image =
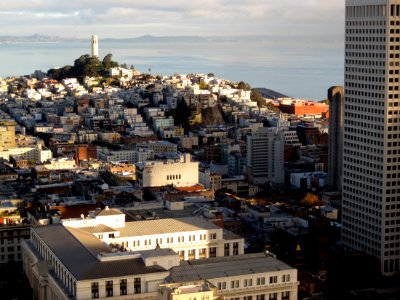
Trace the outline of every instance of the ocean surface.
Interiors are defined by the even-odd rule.
[[[176,73],[213,73],[218,77],[238,82],[243,81],[247,82],[253,87],[264,87],[272,89],[292,97],[304,98],[312,100],[321,100],[326,98],[327,90],[331,85],[343,85],[343,70],[344,60],[342,47],[328,44],[307,45],[307,43],[291,43],[284,41],[252,40],[248,41],[231,39],[223,40],[176,40],[167,39],[158,41],[134,40],[99,40],[99,49],[100,59],[109,53],[113,53],[113,60],[135,66],[139,71],[146,72],[150,69],[152,74],[170,75]],[[68,64],[73,65],[74,60],[83,54],[90,53],[90,41],[61,41],[45,43],[0,43],[0,77],[31,74],[35,70],[46,71],[51,68],[64,66]]]

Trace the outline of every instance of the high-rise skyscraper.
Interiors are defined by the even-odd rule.
[[[344,97],[344,92],[343,87],[337,86],[332,87],[328,90],[329,108],[329,160],[328,183],[329,188],[333,190],[340,190],[341,192],[342,186],[342,157],[343,149],[343,131]]]
[[[344,244],[347,248],[363,252],[379,259],[382,275],[393,275],[400,271],[400,83],[400,0],[346,0],[345,89],[343,162],[343,225],[342,236]]]
[[[269,182],[272,184],[284,184],[284,141],[283,132],[277,128],[271,128],[261,127],[251,135],[247,135],[247,159],[246,164],[249,180],[254,184],[261,185]]]
[[[98,59],[98,36],[96,35],[92,35],[91,42],[92,57],[97,57]]]

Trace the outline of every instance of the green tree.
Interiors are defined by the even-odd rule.
[[[237,88],[240,89],[247,91],[250,91],[251,90],[251,86],[249,84],[242,81],[241,81],[237,84]]]
[[[119,65],[118,63],[112,60],[112,54],[108,53],[103,59],[102,62],[103,68],[107,71],[111,68],[118,67]]]
[[[264,105],[265,103],[265,101],[260,92],[256,89],[252,89],[251,91],[250,98],[253,101],[258,103],[256,104],[260,107]]]

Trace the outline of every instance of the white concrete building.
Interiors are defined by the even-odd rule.
[[[141,187],[155,187],[171,185],[179,187],[186,187],[195,185],[199,183],[199,175],[198,171],[199,163],[191,161],[191,154],[181,154],[179,159],[170,159],[158,161],[148,161],[137,165],[136,172],[137,184]]]
[[[12,148],[5,150],[0,151],[0,157],[10,161],[10,156],[19,157],[28,160],[38,162],[44,162],[50,159],[52,159],[52,153],[50,149],[43,148],[41,144],[39,144],[34,147],[22,147]]]
[[[239,296],[246,297],[260,295],[267,299],[292,300],[297,299],[297,270],[268,255],[262,254],[243,255],[243,239],[231,234],[201,218],[167,219],[124,223],[124,214],[114,209],[107,209],[103,211],[97,211],[85,219],[65,221],[63,225],[57,224],[32,228],[30,239],[22,243],[23,268],[33,289],[34,299],[102,299],[106,298],[125,299],[165,299],[166,288],[174,288],[179,287],[188,292],[188,288],[199,282],[207,282],[214,287],[213,295],[223,299],[229,296]],[[180,262],[184,258],[179,250],[186,252],[190,263]],[[133,249],[146,248],[150,249],[125,252],[128,246]],[[139,239],[143,239],[143,244],[137,245]],[[129,236],[134,240],[124,241]],[[208,255],[216,257],[207,259]]]
[[[48,163],[47,163],[43,165],[46,169],[51,170],[71,170],[75,168],[75,160],[71,158],[68,158],[64,157],[62,158],[57,158],[49,160]]]
[[[98,159],[107,162],[118,162],[139,163],[144,162],[150,160],[154,158],[154,151],[150,150],[143,149],[133,150],[121,150],[115,151],[109,150],[106,148],[102,148],[104,149],[98,150],[97,155]]]
[[[284,139],[282,131],[276,128],[270,128],[262,127],[252,134],[247,136],[247,160],[246,165],[249,178],[252,183],[257,185],[264,184],[268,182],[272,184],[284,184]]]

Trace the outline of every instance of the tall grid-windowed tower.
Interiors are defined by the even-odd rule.
[[[350,249],[363,252],[379,259],[383,275],[392,275],[399,272],[400,268],[400,82],[400,0],[346,0],[345,87],[343,153],[343,225],[342,234],[344,245]]]

